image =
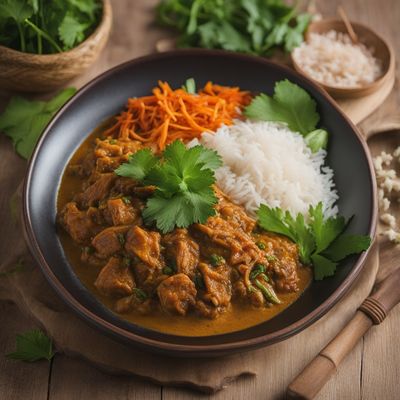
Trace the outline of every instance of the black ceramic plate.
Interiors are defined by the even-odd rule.
[[[62,108],[49,125],[40,140],[33,154],[26,179],[24,195],[24,219],[28,243],[45,276],[58,293],[69,306],[89,323],[118,339],[147,350],[156,351],[178,356],[213,356],[247,350],[281,341],[309,326],[329,310],[346,292],[361,270],[366,254],[349,258],[341,264],[335,276],[320,282],[314,282],[298,301],[273,319],[259,325],[234,333],[205,337],[183,337],[152,331],[124,321],[107,309],[89,293],[76,277],[66,259],[56,231],[56,200],[61,178],[65,167],[72,155],[89,133],[105,119],[121,110],[129,97],[148,95],[159,80],[167,81],[174,87],[179,87],[189,77],[194,77],[199,87],[209,80],[224,85],[239,86],[244,90],[272,93],[275,82],[286,78],[307,90],[317,102],[322,124],[330,133],[328,164],[334,169],[336,184],[340,195],[339,208],[345,217],[355,216],[350,229],[360,234],[374,235],[376,214],[375,191],[371,160],[365,143],[356,129],[337,107],[327,94],[305,78],[293,71],[264,59],[218,51],[196,50],[182,50],[140,58],[121,65],[103,74],[84,87]]]

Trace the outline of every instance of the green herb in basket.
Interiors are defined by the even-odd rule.
[[[99,22],[102,6],[100,0],[0,0],[0,44],[7,47],[24,52],[40,54],[56,53],[72,49],[88,37],[94,30]]]
[[[194,47],[215,48],[261,55],[267,55],[276,47],[289,51],[303,42],[303,34],[309,23],[311,18],[309,14],[298,14],[295,7],[288,5],[282,0],[162,0],[158,7],[158,21],[162,24],[173,28],[179,31],[178,45],[184,47]]]

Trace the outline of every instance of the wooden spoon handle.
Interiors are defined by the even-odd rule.
[[[370,124],[362,130],[362,132],[367,140],[374,136],[378,134],[384,134],[391,131],[400,130],[400,113],[396,113],[398,114],[393,114],[385,115],[385,117],[374,122]]]
[[[336,371],[340,363],[347,354],[352,350],[359,340],[373,324],[372,320],[361,311],[357,311],[354,317],[346,326],[318,355],[315,359],[313,359],[288,387],[287,394],[288,398],[299,399],[313,399],[331,377]]]
[[[373,324],[380,324],[386,317],[388,313],[394,306],[400,302],[400,268],[394,272],[377,285],[371,295],[363,302],[353,318],[345,327],[294,380],[289,386],[287,392],[288,398],[299,399],[313,399],[337,369],[340,363],[352,349]]]

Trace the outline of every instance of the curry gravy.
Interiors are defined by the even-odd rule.
[[[157,309],[149,315],[143,315],[134,311],[124,314],[118,314],[119,317],[141,326],[155,330],[177,335],[190,336],[205,336],[226,333],[241,330],[261,323],[270,319],[281,312],[291,304],[296,301],[311,282],[312,276],[310,268],[300,267],[298,272],[299,278],[298,291],[290,293],[278,293],[282,304],[272,305],[268,307],[256,307],[237,302],[232,302],[225,312],[220,314],[216,319],[209,319],[200,317],[193,313],[182,316],[169,315]],[[113,310],[114,299],[101,294],[93,284],[103,266],[94,266],[81,261],[81,246],[73,241],[71,237],[62,229],[59,229],[59,235],[66,255],[75,273],[86,287],[96,298],[110,309]],[[80,193],[83,180],[79,177],[68,173],[68,167],[62,179],[57,202],[58,213],[62,210],[66,203],[70,202],[76,193]],[[79,148],[70,161],[68,165],[77,165],[87,152],[91,151],[96,137],[101,137],[101,133],[104,129],[104,124],[91,134]]]

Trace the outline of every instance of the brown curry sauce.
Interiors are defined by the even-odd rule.
[[[299,262],[295,245],[285,238],[263,232],[257,232],[252,220],[238,207],[217,190],[217,194],[220,199],[218,215],[209,219],[206,224],[191,228],[181,233],[199,247],[196,267],[191,271],[176,271],[173,276],[178,272],[189,277],[191,281],[196,281],[195,275],[207,276],[207,281],[212,289],[214,276],[225,276],[229,273],[225,286],[217,286],[221,292],[226,290],[225,297],[230,295],[228,302],[222,293],[208,291],[208,286],[202,288],[198,288],[196,297],[180,303],[183,307],[183,315],[179,314],[176,303],[168,303],[169,297],[164,297],[164,306],[160,306],[161,297],[157,295],[157,287],[169,277],[160,272],[150,287],[144,286],[150,298],[151,306],[144,310],[141,305],[135,310],[136,299],[133,304],[129,298],[129,307],[117,314],[122,318],[141,326],[171,334],[190,336],[204,336],[232,332],[253,326],[270,319],[295,302],[311,282],[312,276],[310,268],[302,266]],[[101,133],[104,129],[104,124],[88,137],[71,159],[63,176],[58,198],[58,218],[60,225],[67,229],[59,229],[60,238],[68,260],[78,277],[93,295],[114,312],[118,299],[133,296],[125,293],[126,285],[115,292],[109,292],[109,285],[105,288],[94,284],[100,272],[114,255],[98,258],[96,247],[93,255],[82,257],[89,247],[93,253],[93,239],[106,228],[112,227],[112,220],[104,221],[98,210],[111,199],[120,198],[113,193],[97,204],[85,204],[82,187],[88,188],[96,179],[82,172],[101,168],[101,175],[109,174],[127,155],[116,150],[117,143],[111,146],[110,154],[106,148],[110,138],[104,139],[105,156],[93,157],[95,148],[99,156],[99,144],[95,144],[96,138],[101,138]],[[270,304],[259,292],[250,298],[247,292],[241,292],[242,285],[255,263],[248,254],[254,254],[253,258],[265,257],[271,260],[263,259],[267,267],[267,274],[281,302],[280,304]],[[229,265],[233,256],[229,246],[221,245],[219,236],[213,233],[219,228],[226,228],[235,223],[241,224],[247,232],[233,240],[239,241],[251,237],[254,243],[266,245],[264,251],[253,246],[235,255],[244,258],[241,262],[245,267]],[[92,220],[96,221],[96,228],[89,238],[80,238],[81,244],[72,238],[65,223],[65,207],[75,202],[77,209],[85,211]],[[175,244],[182,245],[174,231],[169,239],[162,235],[161,240],[170,240],[161,250],[159,269],[168,265],[169,250],[175,256]],[[135,264],[145,264],[134,254],[128,268],[136,286],[140,286],[140,273]],[[215,254],[225,257],[223,266],[212,266],[209,258]],[[137,222],[138,229],[153,232],[138,218],[134,223],[130,223],[128,229],[132,230]],[[141,205],[146,199],[141,193],[138,201]],[[115,163],[114,150],[118,153],[119,160]],[[128,237],[126,230],[122,227],[123,234]],[[235,230],[240,231],[241,227],[234,226]],[[136,201],[135,196],[131,196],[132,202]],[[104,163],[108,156],[110,162]],[[103,158],[101,164],[96,160]],[[226,225],[224,218],[229,218]],[[179,268],[183,268],[181,260]],[[285,262],[288,266],[285,270]]]

